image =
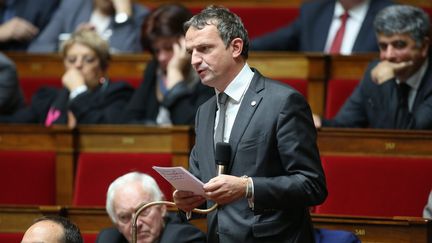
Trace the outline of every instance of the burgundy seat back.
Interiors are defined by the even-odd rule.
[[[333,79],[328,81],[327,86],[326,94],[325,111],[325,118],[330,119],[334,117],[354,90],[357,85],[359,81],[357,80],[349,80]]]
[[[54,152],[13,151],[0,151],[0,164],[1,168],[0,173],[0,204],[17,204],[40,205],[54,205],[56,202],[56,162],[56,156]]]
[[[328,192],[328,197],[324,203],[316,208],[315,212],[325,214],[334,214],[393,217],[394,216],[406,216],[421,217],[423,209],[427,201],[428,196],[432,186],[432,158],[394,157],[362,156],[323,156],[322,161],[326,176]]]
[[[5,232],[1,232],[0,235],[0,242],[3,243],[14,243],[21,242],[21,241],[23,237],[24,233],[18,232],[11,232],[13,233]]]
[[[155,179],[167,199],[171,200],[173,191],[171,185],[155,171],[151,167],[155,165],[160,166],[172,166],[172,156],[169,154],[154,154],[132,153],[82,153],[79,157],[77,168],[74,194],[73,205],[78,206],[104,206],[106,201],[106,194],[110,183],[120,176],[133,171],[137,171],[149,174]]]

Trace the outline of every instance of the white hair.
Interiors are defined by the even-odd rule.
[[[130,172],[118,178],[111,183],[108,189],[107,194],[106,206],[106,210],[109,216],[113,223],[117,223],[117,218],[115,214],[113,206],[113,202],[117,189],[124,187],[133,182],[139,182],[143,190],[149,192],[152,198],[152,201],[158,201],[163,200],[164,196],[158,185],[154,179],[150,176],[144,173],[134,172]]]

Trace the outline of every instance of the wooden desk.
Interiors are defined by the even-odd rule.
[[[14,206],[10,205],[8,206],[4,205],[0,205],[0,232],[25,232],[35,219],[44,216],[48,216],[61,215],[61,206]]]
[[[339,215],[326,215],[312,214],[312,220],[315,228],[319,228],[343,230],[354,232],[364,243],[371,242],[381,242],[404,243],[412,242],[419,243],[428,243],[432,242],[432,225],[431,221],[421,218],[395,217],[391,218],[347,216]],[[79,226],[82,233],[96,233],[104,228],[113,226],[103,207],[86,208],[84,207],[80,208],[56,206],[51,206],[47,207],[41,206],[29,206],[25,207],[19,206],[0,206],[0,232],[23,232],[32,224],[33,220],[41,216],[54,215],[60,215],[68,218]],[[191,222],[206,233],[206,219],[199,219]]]
[[[173,156],[173,166],[179,166],[188,167],[189,154],[193,143],[193,128],[188,126],[163,127],[153,126],[125,125],[86,125],[77,127],[77,145],[76,150],[80,152],[101,152],[108,153],[117,152],[140,153],[171,153]]]
[[[56,153],[56,174],[62,176],[56,176],[56,204],[64,204],[68,203],[72,200],[73,184],[73,174],[69,173],[74,170],[74,162],[73,139],[71,130],[64,126],[56,126],[53,128],[47,128],[41,125],[37,125],[33,124],[29,125],[10,125],[2,124],[0,127],[0,151],[51,151]]]
[[[432,242],[432,222],[428,220],[421,218],[396,217],[390,218],[366,217],[343,216],[339,215],[324,215],[312,214],[312,220],[315,228],[319,228],[345,230],[353,232],[358,236],[363,243],[373,242],[410,243],[428,243]]]
[[[327,128],[322,128],[318,130],[318,139],[317,141],[321,156],[322,155],[382,155],[418,157],[432,157],[432,131],[424,131],[420,130],[416,131],[410,130],[392,130],[370,129]]]

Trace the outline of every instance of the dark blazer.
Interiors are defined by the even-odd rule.
[[[272,50],[291,51],[314,52],[323,52],[326,44],[329,29],[332,21],[336,0],[321,0],[317,1],[309,1],[303,4],[300,9],[300,16],[292,23],[275,31],[252,40],[251,43],[251,50]],[[372,0],[368,10],[353,47],[352,52],[375,52],[379,51],[373,26],[373,20],[378,11],[394,3],[388,0]]]
[[[15,16],[22,18],[28,21],[38,28],[41,33],[49,22],[54,12],[57,8],[59,4],[60,0],[16,0],[14,4]],[[0,50],[26,50],[30,42],[24,42],[13,41],[5,43],[0,43]]]
[[[238,176],[246,175],[253,178],[254,190],[254,211],[249,207],[246,199],[242,199],[223,206],[216,211],[208,215],[208,242],[214,242],[218,231],[220,242],[228,243],[249,242],[313,242],[314,235],[308,207],[322,203],[327,195],[325,179],[316,142],[316,131],[313,124],[310,108],[302,95],[287,85],[266,78],[254,69],[255,75],[244,97],[232,129],[229,142],[232,150],[231,159],[227,174]],[[190,156],[190,171],[204,182],[208,182],[212,178],[216,176],[213,139],[216,108],[216,98],[214,97],[198,108],[196,123],[196,140]],[[206,206],[211,206],[213,202],[208,202]]]
[[[118,123],[118,112],[124,108],[133,92],[133,88],[126,82],[107,82],[94,91],[87,91],[79,95],[70,101],[69,98],[69,92],[66,88],[59,89],[48,87],[41,88],[33,97],[29,106],[19,110],[13,114],[8,116],[0,116],[0,122],[13,123],[40,123],[44,124],[47,117],[48,111],[52,108],[59,111],[59,115],[54,122],[56,124],[67,124],[67,110],[71,111],[77,120],[77,123],[82,124]]]
[[[160,239],[157,243],[199,243],[206,242],[205,238],[205,234],[195,227],[187,222],[181,222],[174,213],[168,213],[165,219],[165,226]],[[125,237],[115,228],[109,228],[101,231],[97,236],[96,243],[128,243]]]
[[[22,92],[20,87],[16,68],[14,63],[8,57],[1,53],[0,54],[0,114],[11,114],[20,108],[24,106],[24,100]]]
[[[59,35],[63,33],[73,33],[80,24],[85,22],[89,22],[93,9],[93,0],[62,0],[62,2],[52,18],[49,24],[39,36],[29,47],[29,52],[54,52],[58,50],[59,44]],[[140,42],[141,34],[141,26],[145,17],[150,11],[141,5],[136,3],[133,6],[133,16],[127,22],[120,24],[114,23],[114,17],[112,17],[109,27],[111,29],[112,33],[108,40],[110,48],[115,52],[137,52],[142,50]]]
[[[199,106],[215,94],[214,89],[204,85],[199,80],[192,88],[182,82],[173,87],[166,95],[161,104],[157,99],[156,94],[157,78],[156,74],[158,68],[158,64],[156,60],[152,60],[147,66],[143,80],[131,99],[125,110],[124,119],[124,123],[156,123],[156,119],[161,105],[165,106],[170,112],[170,117],[173,124],[178,125],[193,125],[194,123],[196,111]]]
[[[432,55],[429,55],[429,65],[425,74],[421,81],[411,112],[403,114],[403,119],[398,123],[396,118],[399,101],[397,97],[397,86],[395,79],[387,81],[379,86],[371,80],[371,71],[379,62],[375,61],[370,64],[362,80],[342,107],[336,116],[331,120],[322,120],[322,126],[345,127],[364,127],[390,129],[432,129]]]

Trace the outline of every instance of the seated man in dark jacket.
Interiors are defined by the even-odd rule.
[[[116,227],[103,230],[99,234],[96,242],[101,243],[126,243],[132,241],[132,219],[136,208],[142,203],[146,203],[163,200],[164,196],[154,179],[150,176],[146,174],[135,172],[131,172],[118,178],[109,186],[107,194],[106,210],[112,221]],[[153,243],[157,242],[162,243],[170,243],[205,242],[205,235],[199,230],[192,225],[186,222],[182,222],[175,213],[168,213],[165,205],[157,205],[145,209],[140,215],[137,221],[137,242],[142,243]]]
[[[390,129],[432,129],[432,64],[430,46],[430,21],[428,15],[421,8],[405,5],[396,5],[385,8],[377,15],[374,24],[380,50],[380,61],[372,62],[366,72],[363,79],[342,107],[334,119],[330,120],[322,120],[314,114],[315,127],[327,126],[340,127],[364,127]]]

